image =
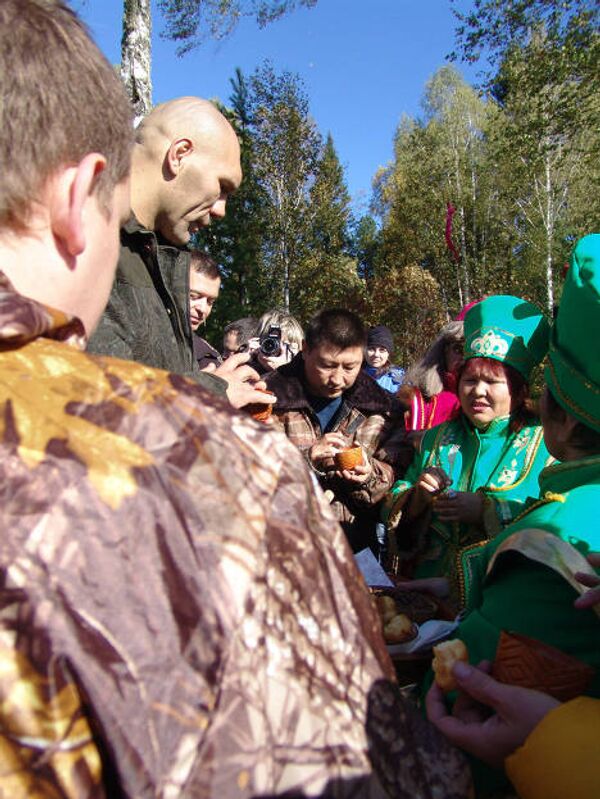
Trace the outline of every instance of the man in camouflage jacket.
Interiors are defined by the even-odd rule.
[[[182,377],[140,364],[84,353],[85,333],[95,326],[109,293],[118,254],[118,230],[129,211],[130,110],[117,76],[61,1],[4,0],[0,5],[1,152],[20,154],[3,162],[0,208],[0,628],[0,796],[76,799],[212,799],[287,796],[466,796],[467,784],[460,759],[398,698],[378,622],[341,533],[296,450],[285,439],[232,410],[228,404]]]
[[[398,474],[410,460],[412,451],[406,440],[403,424],[403,410],[391,395],[379,387],[373,379],[361,371],[366,333],[360,320],[352,313],[338,308],[319,312],[308,324],[302,353],[266,379],[268,388],[278,398],[272,412],[275,423],[301,451],[325,491],[331,491],[333,512],[345,531],[355,552],[369,545],[377,551],[375,528],[378,521],[380,502],[391,488]],[[350,446],[361,446],[363,462],[351,470],[341,470],[335,465],[335,452]]]

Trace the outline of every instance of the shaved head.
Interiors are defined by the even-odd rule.
[[[235,136],[235,132],[230,124],[216,107],[209,101],[194,97],[182,97],[158,105],[140,123],[136,131],[136,140],[138,144],[148,147],[162,140],[170,141],[176,138],[195,137],[201,137],[207,135]]]
[[[135,215],[144,226],[160,233],[170,242],[179,246],[187,244],[192,234],[215,219],[224,216],[227,197],[240,185],[241,175],[239,144],[233,127],[211,102],[195,97],[182,97],[159,105],[142,121],[136,132],[132,176],[132,207]]]

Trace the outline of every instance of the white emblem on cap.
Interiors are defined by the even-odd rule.
[[[508,351],[508,342],[503,338],[491,330],[489,330],[483,335],[473,340],[470,345],[471,350],[484,357],[499,356],[504,356]]]

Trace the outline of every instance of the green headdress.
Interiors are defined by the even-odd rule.
[[[581,239],[573,251],[551,337],[548,364],[545,370],[545,380],[556,400],[566,411],[592,429],[600,431],[600,234],[591,234]]]
[[[544,357],[548,349],[549,325],[537,306],[519,298],[508,295],[495,295],[486,298],[469,309],[464,319],[465,337],[465,359],[485,357],[500,361],[513,367],[528,380],[532,370]]]

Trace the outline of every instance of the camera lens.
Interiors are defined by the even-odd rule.
[[[281,353],[281,346],[280,339],[275,337],[266,337],[260,344],[260,350],[262,354],[268,357],[278,357]]]

